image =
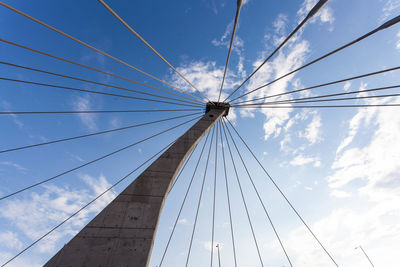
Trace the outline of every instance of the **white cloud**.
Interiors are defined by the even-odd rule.
[[[248,84],[248,88],[256,88],[263,84],[266,84],[270,79],[279,77],[302,65],[305,61],[306,55],[309,51],[309,46],[308,42],[304,40],[289,46],[289,52],[280,52],[276,58],[268,65],[264,65],[257,73]],[[289,115],[292,111],[292,109],[262,109],[261,111],[267,119],[264,125],[265,138],[266,140],[272,136],[277,137],[280,133],[284,124],[290,117]],[[257,94],[253,95],[253,97],[262,97],[273,94],[278,94],[286,91],[287,85],[293,78],[292,76],[288,78],[277,82],[266,88],[257,91]],[[260,60],[253,65],[258,66],[261,62]],[[273,100],[280,100],[278,98]]]
[[[203,93],[205,93],[207,97],[214,99],[218,99],[219,89],[223,73],[223,68],[216,65],[216,62],[211,61],[209,62],[196,61],[184,66],[179,67],[178,70],[180,72],[190,81]],[[191,92],[195,92],[195,90],[188,85],[181,77],[174,73],[172,77],[173,83],[180,88],[185,89]]]
[[[347,137],[343,139],[336,152],[337,154],[341,152],[341,150],[348,146],[353,140],[357,133],[360,127],[363,123],[367,123],[368,124],[371,120],[374,114],[375,113],[370,111],[372,110],[364,109],[360,109],[358,113],[350,120],[349,125],[349,129]],[[367,85],[368,84],[362,83],[359,89],[360,90],[365,90],[365,89]]]
[[[303,65],[309,52],[309,43],[305,40],[299,38],[300,35],[295,35],[287,45],[277,53],[274,58],[262,67],[252,78],[247,84],[245,88],[249,91],[267,83]],[[293,109],[263,109],[258,110],[266,116],[266,122],[264,123],[265,141],[272,137],[277,137],[281,132],[283,126],[290,117],[289,115]],[[245,99],[260,98],[269,95],[282,93],[286,91],[288,84],[293,83],[299,83],[294,74],[288,77],[248,95]],[[275,27],[271,42],[277,42],[286,37],[285,30],[287,22],[285,15],[279,15],[274,23]],[[257,60],[252,64],[255,69],[262,63],[269,54],[270,44],[268,45]],[[266,35],[265,39],[266,43],[270,43],[271,36]],[[241,109],[241,115],[248,115],[249,111]],[[275,98],[270,100],[288,99],[286,95],[284,98]],[[254,110],[249,112],[255,112]]]
[[[352,195],[350,193],[340,190],[334,190],[329,194],[332,196],[338,198],[348,198]]]
[[[282,35],[285,35],[286,31],[285,32],[288,21],[288,19],[287,15],[283,14],[279,14],[277,19],[273,22],[274,30],[275,28],[275,33]]]
[[[309,53],[309,42],[301,38],[303,33],[301,31],[289,41],[284,48],[280,50],[273,60],[263,66],[250,81],[246,88],[251,90],[269,82],[299,67],[304,64]],[[261,109],[260,111],[266,116],[266,122],[264,123],[265,141],[272,137],[277,137],[281,132],[283,126],[290,118],[289,114],[294,110],[291,109]],[[295,88],[301,83],[300,80],[295,78],[295,74],[290,76],[267,87],[259,90],[255,93],[248,96],[247,100],[285,92],[289,83]],[[288,23],[287,17],[281,14],[277,18],[274,23],[274,32],[272,36],[267,34],[265,38],[266,43],[271,39],[275,45],[283,40],[286,36],[285,30]],[[316,15],[311,22],[312,23],[318,20],[324,23],[328,23],[332,25],[334,21],[333,11],[330,7],[325,5]],[[315,128],[309,128],[307,135],[311,143],[318,142],[318,131],[321,121],[316,117],[313,125],[309,126]],[[297,13],[300,17],[304,17],[315,4],[318,0],[305,0]],[[257,61],[253,63],[254,68],[258,67],[266,58],[268,47],[266,49]],[[271,100],[289,99],[287,95],[281,98],[278,97]],[[294,121],[290,121],[287,125],[288,129],[293,125]],[[248,115],[248,111],[243,111],[241,115]]]
[[[321,119],[319,114],[315,114],[312,120],[305,130],[304,132],[300,132],[299,135],[301,137],[306,139],[311,143],[309,144],[314,144],[319,141],[321,141],[321,125],[322,127]]]
[[[19,234],[24,236],[31,240],[35,240],[83,206],[110,186],[103,175],[96,179],[87,175],[82,175],[81,179],[89,186],[90,190],[83,189],[79,190],[72,190],[67,187],[60,187],[53,185],[49,185],[43,186],[44,191],[40,193],[35,192],[23,198],[6,201],[3,202],[0,209],[0,216],[7,220],[17,228]],[[71,236],[77,233],[78,230],[86,224],[90,214],[94,214],[99,211],[115,197],[115,193],[110,191],[91,205],[77,215],[63,226],[62,230],[57,230],[37,244],[39,251],[43,253],[54,252],[54,248],[59,239],[66,236]]]
[[[215,61],[200,61],[193,61],[189,63],[181,65],[176,69],[186,78],[201,92],[207,96],[210,100],[215,101],[218,99],[222,80],[225,68],[225,64],[219,66]],[[244,42],[236,33],[232,50],[237,56],[237,60],[236,64],[231,64],[234,59],[231,53],[230,61],[226,75],[223,90],[221,96],[221,100],[225,99],[228,96],[227,91],[232,89],[240,84],[241,80],[247,75],[244,69],[244,58],[242,54],[244,47]],[[233,27],[233,21],[228,24],[224,32],[220,38],[213,39],[211,43],[215,46],[221,46],[227,54],[229,48]],[[168,80],[177,87],[196,94],[196,90],[189,85],[177,74],[171,71],[171,74]],[[230,111],[230,118],[232,119],[236,118],[236,114],[232,111]],[[236,65],[236,69],[232,67]]]
[[[380,22],[382,22],[388,19],[394,12],[395,11],[400,8],[400,0],[387,0],[382,10],[382,18],[381,16]]]
[[[14,162],[10,161],[2,161],[1,163],[0,161],[0,165],[3,165],[12,167],[18,170],[19,171],[20,171],[24,172],[28,170],[24,167]]]
[[[400,137],[398,134],[400,131],[400,119],[397,115],[397,110],[388,108],[390,109],[360,109],[358,113],[351,119],[349,126],[349,131],[348,135],[339,146],[336,158],[332,166],[333,174],[327,178],[331,187],[337,188],[346,185],[355,180],[360,180],[365,184],[359,191],[373,198],[384,195],[388,196],[396,192],[400,193],[400,185],[397,181],[397,178],[400,173],[400,159],[397,148],[400,147]],[[370,129],[375,133],[367,135],[366,140],[371,139],[362,146],[356,147],[349,147],[354,136],[362,134],[364,127]],[[384,103],[389,100],[372,100],[365,103]]]
[[[345,91],[349,91],[349,90],[351,86],[351,82],[347,81],[344,85],[344,87],[343,87]]]
[[[261,68],[253,77],[243,89],[251,90],[291,71],[303,65],[309,52],[309,42],[301,39],[301,31],[298,35],[294,36],[284,48],[268,63]],[[178,70],[211,99],[215,99],[218,97],[220,84],[223,73],[224,66],[217,66],[216,62],[195,61],[178,68]],[[290,117],[291,109],[263,109],[259,111],[265,115],[266,120],[263,126],[265,134],[263,139],[275,138],[279,136],[286,122]],[[275,83],[267,88],[263,88],[255,93],[248,96],[246,100],[257,97],[262,97],[268,94],[278,94],[286,91],[287,86],[291,83],[295,87],[300,81],[296,79],[294,74]],[[272,37],[272,42],[277,42],[286,36],[286,27],[289,22],[287,16],[280,13],[274,23],[274,33]],[[229,70],[225,88],[233,88],[240,83],[244,72],[242,66],[233,74]],[[232,22],[226,29],[224,33],[220,39],[215,39],[211,42],[217,46],[228,46],[229,40],[233,26]],[[318,18],[323,22],[328,22],[332,23],[334,19],[330,8],[324,7],[318,14]],[[172,73],[172,83],[178,87],[189,91],[194,92],[180,77]],[[270,48],[269,43],[268,45],[257,60],[252,64],[254,68],[258,67],[265,59]],[[239,62],[243,62],[244,58],[241,55],[241,50],[243,46],[238,36],[238,40],[235,44],[235,48],[239,56]],[[239,113],[244,117],[253,117],[255,110],[251,110],[241,109]],[[317,142],[316,130],[317,126],[308,133],[311,142]],[[299,15],[312,5],[311,1],[306,0],[299,11]],[[265,42],[271,42],[270,37],[266,36]],[[222,98],[226,96],[225,89]],[[280,100],[279,97],[273,100]],[[318,121],[315,121],[315,127]],[[232,116],[237,114],[231,113]],[[284,99],[288,99],[286,95]]]
[[[396,49],[400,51],[400,30],[397,34],[397,36],[399,39],[396,43]]]
[[[287,45],[268,63],[263,66],[253,77],[243,89],[251,90],[291,71],[303,65],[309,52],[309,42],[305,40],[301,39],[301,32],[293,37]],[[178,70],[208,97],[213,100],[218,98],[220,84],[223,73],[224,66],[219,66],[213,61],[195,61],[179,67]],[[291,125],[286,123],[290,118],[291,109],[261,109],[260,112],[264,114],[266,120],[263,126],[265,134],[263,139],[275,138],[279,136],[285,126],[289,129]],[[247,99],[285,92],[290,83],[295,87],[301,82],[295,78],[295,74],[279,81],[248,96]],[[281,39],[286,36],[286,27],[289,22],[287,16],[280,13],[274,23],[274,33],[272,37],[273,42]],[[315,117],[315,119],[304,134],[304,137],[312,143],[319,141],[319,128],[321,124],[319,117]],[[228,72],[228,76],[224,88],[232,88],[240,84],[243,73],[243,68],[239,68],[236,73]],[[227,47],[232,29],[233,25],[232,22],[226,29],[221,38],[211,41],[216,46],[222,46]],[[189,87],[179,76],[171,72],[171,82],[178,87],[194,93],[194,89]],[[271,46],[268,44],[257,60],[252,64],[254,68],[258,67],[265,59]],[[324,7],[325,13],[319,13],[318,17],[324,22],[328,21],[333,22],[329,8]],[[243,117],[253,117],[255,110],[240,109],[239,114]],[[235,47],[240,59],[239,61],[243,62],[241,55],[242,43],[238,41]],[[304,12],[305,8],[310,8],[311,1],[305,1],[299,13]],[[230,116],[237,116],[231,109]],[[271,38],[265,37],[267,42],[271,43]],[[226,97],[225,89],[222,98]],[[280,100],[279,97],[273,100]],[[283,99],[287,99],[286,95]]]
[[[320,165],[319,160],[318,158],[314,157],[308,157],[301,155],[299,155],[297,156],[291,160],[289,164],[293,166],[301,166],[306,165],[312,163],[319,165]]]
[[[221,46],[226,49],[227,53],[230,45],[230,43],[234,24],[233,20],[232,22],[228,24],[222,36],[218,39],[213,39],[211,43],[215,46]],[[244,46],[244,41],[238,36],[236,31],[235,36],[234,43],[232,47],[232,51],[237,53],[236,54],[240,56],[243,50]]]
[[[286,31],[288,20],[288,19],[287,15],[283,14],[279,14],[277,18],[273,23],[274,28],[273,43],[275,47],[280,45],[284,40],[286,37]]]
[[[80,96],[76,97],[73,103],[73,106],[74,110],[78,111],[91,110],[93,107],[92,101],[90,96],[88,95],[84,95],[86,96]],[[92,130],[97,129],[96,119],[96,115],[94,114],[90,114],[80,113],[78,115],[81,121],[88,129]]]
[[[332,188],[330,195],[335,198],[353,198],[344,208],[337,208],[325,217],[319,219],[310,226],[335,259],[342,266],[363,266],[367,263],[364,255],[358,250],[353,249],[361,244],[367,251],[376,266],[396,266],[394,263],[398,256],[400,235],[400,185],[398,178],[400,174],[400,158],[398,152],[400,145],[400,120],[395,109],[360,109],[349,122],[347,135],[338,146],[336,157],[331,167],[333,174],[327,178],[328,185]],[[302,226],[291,232],[289,238],[290,253],[295,253],[294,262],[297,266],[325,266],[330,265],[330,260]],[[354,144],[352,140],[357,136],[366,133],[365,142]],[[365,102],[371,104],[378,104],[387,103],[394,100],[370,100]],[[357,204],[359,200],[363,205]],[[358,187],[353,187],[356,182]]]
[[[319,160],[317,160],[315,161],[313,166],[316,167],[320,167],[321,165],[321,161]]]
[[[181,66],[176,69],[180,72],[190,81],[204,94],[211,100],[217,101],[219,95],[221,83],[224,71],[224,66],[217,66],[216,61],[194,61],[186,65]],[[240,84],[237,75],[229,71],[228,70],[224,85],[224,90],[222,91],[221,98],[223,101],[227,96],[227,89],[232,88]],[[173,73],[171,79],[170,77],[172,83],[179,88],[184,89],[190,92],[196,91],[192,88],[180,77],[177,74]]]
[[[183,219],[178,220],[178,224],[187,224],[188,222],[189,221],[185,218],[181,218]]]
[[[267,120],[264,124],[263,126],[265,135],[264,136],[264,140],[268,140],[271,136],[276,137],[280,135],[282,129],[282,125],[283,125],[285,121],[289,119],[289,115],[288,111],[282,110],[277,110],[279,109],[275,110],[263,111],[262,113],[266,114]]]
[[[308,147],[322,140],[321,135],[321,129],[322,125],[320,116],[317,111],[303,110],[303,111],[293,116],[288,120],[283,128],[285,133],[284,138],[280,142],[280,147],[281,151],[288,153],[296,154],[300,151],[304,151]],[[302,131],[297,130],[289,131],[295,126],[304,128],[304,122],[310,118],[312,118],[305,129]],[[305,139],[309,142],[306,145],[301,139]],[[320,166],[320,162],[316,162],[315,166],[318,167]],[[303,142],[302,146],[297,142]],[[301,126],[298,125],[302,122]]]
[[[364,255],[359,251],[353,249],[361,244],[371,257],[376,266],[397,266],[394,263],[398,255],[400,232],[400,227],[397,223],[400,219],[399,206],[383,207],[378,204],[368,209],[348,208],[336,209],[327,216],[310,225],[311,228],[340,266],[362,267],[366,264]],[[288,253],[293,256],[294,262],[294,266],[305,266],[322,267],[334,265],[329,258],[318,245],[307,230],[303,227],[299,227],[290,233],[289,238],[286,242],[289,249]],[[389,226],[388,221],[394,224]]]
[[[280,141],[280,150],[287,152],[290,152],[290,149],[289,144],[292,140],[291,135],[289,134],[285,134],[284,138]]]
[[[310,21],[310,23],[314,23],[318,21],[322,23],[328,23],[331,25],[334,23],[335,19],[332,8],[330,8],[326,3],[314,16]],[[318,1],[319,0],[305,0],[302,5],[302,6],[297,13],[301,20],[304,18],[315,5]]]
[[[335,20],[332,9],[328,7],[324,8],[323,7],[320,11],[319,17],[322,23],[328,23],[333,24],[334,20]]]
[[[0,233],[0,246],[4,246],[11,249],[21,250],[23,248],[23,244],[19,239],[17,234],[10,231],[8,231]]]
[[[44,265],[36,263],[35,263],[33,259],[31,258],[25,258],[22,256],[20,256],[8,264],[7,263],[7,267],[19,267],[23,266],[36,267],[40,267]],[[1,252],[0,253],[0,262],[3,263],[7,261],[13,257],[14,255],[13,253]]]

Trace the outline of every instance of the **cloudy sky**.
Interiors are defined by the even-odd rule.
[[[310,108],[260,109],[232,108],[228,117],[339,266],[369,266],[366,258],[357,247],[361,245],[376,266],[396,266],[400,249],[400,121],[398,107],[363,108]],[[183,112],[82,114],[0,115],[0,197],[88,162],[200,115],[201,110]],[[236,1],[220,0],[162,1],[131,1],[113,0],[108,4],[212,101],[218,98],[236,10]],[[0,264],[8,260],[182,134],[193,124],[193,120],[184,125],[97,162],[9,198],[0,201]],[[180,92],[25,18],[4,7],[0,7],[0,77],[147,98],[156,98],[6,65],[5,62],[174,98],[179,97],[27,50],[4,42],[10,41],[180,95]],[[400,13],[400,0],[330,0],[295,36],[230,99],[237,97],[277,78],[369,32]],[[4,2],[63,31],[176,87],[200,96],[119,22],[97,1],[8,1]],[[317,0],[292,0],[270,1],[246,0],[243,5],[222,96],[224,100],[273,51],[307,14]],[[395,25],[267,87],[241,98],[235,102],[277,94],[398,66],[400,59],[400,25]],[[66,111],[89,110],[190,109],[194,107],[116,97],[3,80],[1,82],[0,111]],[[335,266],[277,191],[243,144],[236,138],[239,149],[294,266]],[[41,266],[65,244],[142,171],[143,167],[65,224],[24,253],[7,266]],[[264,266],[290,266],[275,236],[239,157],[234,155]],[[162,266],[185,266],[205,164],[204,158],[200,165],[174,235]],[[228,181],[232,202],[232,215],[239,266],[261,266],[231,163],[228,163]],[[150,266],[158,266],[200,152],[198,147],[167,199],[153,251]],[[213,186],[213,171],[208,171],[189,266],[204,266],[209,263],[211,244],[211,223]],[[219,153],[217,164],[216,232],[214,245],[221,244],[221,266],[234,266],[222,160]],[[400,85],[400,80],[397,70],[273,99],[282,100]],[[3,150],[169,118],[169,121],[71,141],[8,152]],[[380,105],[400,102],[395,96],[334,102],[338,104]],[[379,92],[361,92],[356,97],[399,93],[399,88]],[[212,149],[209,168],[214,171],[214,153]],[[322,102],[317,105],[329,105],[333,102]]]

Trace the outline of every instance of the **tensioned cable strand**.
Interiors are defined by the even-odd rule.
[[[320,0],[309,12],[307,15],[300,23],[286,38],[263,62],[233,91],[224,101],[224,102],[228,99],[236,92],[250,79],[254,76],[256,72],[260,70],[280,49],[301,29],[307,21],[311,18],[325,5],[328,0]]]
[[[0,198],[0,201],[20,193],[32,188],[50,181],[72,172],[86,166],[101,160],[117,153],[127,149],[143,142],[167,132],[201,117],[201,116],[194,118],[167,129],[160,132],[151,136],[124,147],[95,159],[63,172],[52,177],[46,179],[14,192],[6,195]]]
[[[226,164],[223,141],[222,134],[221,122],[218,122],[218,124],[220,131],[220,137],[222,156],[223,160],[225,184],[227,199],[228,208],[230,225],[230,229],[232,242],[233,254],[234,259],[235,267],[237,267],[236,251],[234,235],[234,232],[232,220],[231,207],[229,191],[228,179],[227,178]]]
[[[300,220],[301,220],[303,224],[325,252],[335,265],[338,267],[338,265],[331,255],[317,237],[302,217],[283,192],[280,188],[275,181],[266,170],[264,167],[244,140],[230,121],[226,118],[231,127],[249,151],[260,166],[263,170],[269,179],[270,180],[292,209]]]
[[[41,83],[23,80],[0,77],[0,80],[3,80],[12,82],[16,82],[35,85],[49,87],[79,92],[84,92],[88,93],[104,95],[109,96],[124,98],[138,100],[154,102],[169,104],[184,106],[197,107],[202,107],[198,104],[184,104],[166,101],[160,100],[143,98],[139,97],[130,96],[117,94],[104,92],[89,90],[79,88],[75,88],[50,84]]]
[[[59,30],[54,27],[47,24],[23,12],[0,1],[0,5],[1,5],[27,18],[60,34],[85,46],[93,50],[102,54],[107,57],[112,59],[122,64],[143,74],[168,86],[198,99],[202,101],[200,98],[189,93],[170,84],[158,78],[139,69],[113,56],[82,41],[70,35],[63,32],[63,31]]]
[[[233,29],[230,42],[228,53],[225,65],[223,77],[221,84],[220,90],[218,98],[218,103],[220,100],[220,99],[224,84],[228,67],[229,62],[231,53],[233,47],[235,35],[239,18],[240,13],[242,5],[242,0],[237,0],[237,5],[234,23]]]
[[[139,166],[122,178],[115,183],[100,194],[85,205],[75,212],[68,217],[60,223],[47,232],[21,251],[14,256],[10,259],[1,265],[1,267],[3,267],[11,262],[40,241],[53,232],[61,226],[79,213],[98,199],[104,195],[131,175],[140,168],[146,164],[158,155],[160,154],[175,142],[176,140],[169,144],[161,150],[155,154]]]
[[[51,114],[84,114],[111,113],[143,113],[164,112],[179,112],[194,111],[198,111],[202,109],[198,108],[196,109],[160,109],[135,110],[106,110],[74,111],[6,111],[0,112],[0,115],[30,115]]]
[[[209,149],[206,162],[204,174],[201,187],[200,193],[197,205],[195,218],[191,236],[188,252],[185,266],[187,267],[189,262],[193,240],[197,224],[198,214],[199,214],[200,206],[203,194],[206,177],[208,166],[213,140],[215,129],[213,126]]]
[[[369,104],[343,105],[330,105],[326,106],[318,105],[296,106],[279,106],[281,105],[275,106],[259,106],[251,107],[253,106],[247,107],[234,107],[237,108],[247,108],[247,109],[251,108],[260,109],[279,108],[290,108],[288,109],[295,108],[357,108],[376,107],[396,107],[400,106],[400,103],[394,103],[392,104]]]
[[[158,123],[172,120],[190,116],[197,115],[200,113],[193,113],[191,114],[183,115],[160,120],[159,120],[143,123],[131,125],[124,127],[117,128],[88,134],[72,137],[55,140],[41,143],[13,148],[2,150],[0,150],[0,154],[3,153],[15,151],[20,150],[47,145],[61,142],[74,140],[87,137],[104,134],[133,128],[149,125]]]
[[[332,94],[324,95],[320,95],[316,96],[308,97],[293,99],[286,99],[277,101],[265,102],[256,103],[242,104],[235,104],[234,106],[250,105],[259,104],[269,104],[282,103],[286,103],[296,101],[300,101],[314,99],[324,98],[329,97],[338,96],[361,93],[378,91],[392,89],[399,88],[400,86],[400,85],[396,85],[394,86],[389,86],[376,88],[360,90],[344,92]]]
[[[127,91],[134,93],[147,95],[150,96],[155,97],[177,101],[184,102],[197,105],[202,103],[197,101],[195,102],[163,96],[155,94],[144,92],[123,87],[118,86],[110,84],[102,83],[75,77],[61,74],[47,71],[39,69],[15,64],[7,62],[0,61],[0,64],[6,65],[14,67],[43,73],[51,75],[70,79],[89,83],[103,86],[108,88],[108,87],[120,90]]]
[[[162,89],[149,85],[129,79],[125,77],[108,72],[92,67],[70,60],[60,57],[41,51],[32,48],[13,42],[0,38],[0,41],[17,47],[25,49],[30,51],[56,59],[65,62],[88,69],[107,75],[133,83],[139,85],[144,86],[151,89],[170,94],[183,98],[200,103],[204,103],[203,102],[196,99],[191,98]]]
[[[215,138],[215,153],[214,168],[214,172],[213,191],[213,197],[212,216],[212,233],[211,242],[210,261],[210,267],[214,266],[213,265],[213,257],[214,245],[215,225],[215,217],[216,201],[216,197],[217,169],[217,164],[218,146],[218,120],[215,128],[216,133]]]
[[[387,94],[385,95],[378,95],[360,96],[352,97],[340,98],[324,99],[304,100],[300,100],[296,99],[290,100],[277,101],[264,103],[258,103],[243,105],[246,106],[256,105],[263,106],[273,105],[288,104],[299,104],[308,103],[323,102],[340,101],[357,100],[364,99],[385,98],[396,97],[400,96],[400,94]],[[238,107],[242,105],[239,105],[235,107]]]
[[[258,256],[262,267],[264,267],[264,264],[261,256],[259,247],[251,220],[247,205],[242,188],[239,178],[236,165],[233,156],[226,132],[224,127],[222,127],[224,134],[226,142],[234,170],[237,183],[238,183],[241,195],[241,198],[245,208],[245,210],[249,224],[252,234],[253,239],[255,244]]]
[[[221,267],[220,253],[219,244],[216,245],[216,246],[218,250],[217,249],[218,255],[218,261],[219,265],[217,266]]]
[[[252,177],[243,158],[229,129],[226,125],[225,126],[232,141],[236,150],[249,178],[252,185],[261,204],[269,222],[281,247],[284,253],[286,258],[288,261],[290,266],[293,267],[292,263],[285,248],[281,239],[278,233],[270,215],[265,206],[264,202],[261,197],[256,186],[255,185]]]
[[[199,165],[201,159],[209,137],[210,131],[207,134],[207,135],[202,148],[193,173],[187,189],[181,205],[176,219],[168,240],[161,259],[158,267],[161,267],[167,252],[174,233],[180,217],[182,211],[191,188],[193,181]]]
[[[183,75],[174,67],[157,51],[141,36],[127,23],[106,3],[102,0],[97,0],[110,12],[127,28],[136,36],[148,47],[159,57],[176,73],[183,79],[194,89],[204,98],[211,102],[201,91],[197,88]]]
[[[386,69],[379,71],[369,73],[356,76],[330,82],[317,85],[300,89],[288,91],[288,92],[281,93],[272,95],[268,95],[263,97],[247,100],[234,103],[235,104],[241,104],[249,102],[251,102],[259,100],[263,100],[275,97],[296,93],[313,89],[323,87],[353,80],[367,77],[392,71],[399,70],[400,66],[396,67]]]
[[[382,30],[390,27],[394,25],[400,21],[400,15],[386,22],[380,26],[371,31],[356,39],[330,52],[310,62],[305,64],[298,68],[283,75],[268,83],[254,89],[231,100],[231,102],[254,92],[270,85],[294,73],[299,71],[332,55],[352,45],[357,43],[378,32]]]

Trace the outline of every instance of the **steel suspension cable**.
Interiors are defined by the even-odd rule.
[[[119,131],[134,128],[149,125],[158,123],[172,120],[186,117],[195,115],[199,115],[199,111],[198,113],[194,113],[185,115],[178,116],[165,119],[159,120],[143,123],[131,125],[124,127],[117,128],[88,134],[72,137],[55,140],[41,143],[13,148],[2,150],[0,150],[0,154],[15,151],[20,150],[37,147],[61,142],[74,140],[82,138],[89,137],[97,135]]]
[[[59,30],[54,27],[47,24],[23,12],[0,1],[0,5],[1,5],[27,18],[60,34],[87,47],[97,52],[122,64],[143,74],[168,86],[198,99],[201,100],[200,98],[189,93],[170,84],[158,78],[139,69],[127,63],[126,62],[115,57],[80,40],[70,35],[63,32],[63,31]]]
[[[231,207],[229,191],[228,179],[227,178],[226,163],[224,149],[223,139],[222,136],[222,131],[221,124],[219,121],[218,124],[220,132],[220,138],[222,155],[223,161],[224,171],[225,185],[227,198],[229,217],[230,226],[231,236],[232,241],[233,255],[234,259],[235,267],[237,267],[236,251],[233,226],[232,220]]]
[[[143,113],[164,112],[180,112],[193,111],[197,111],[202,110],[198,108],[196,109],[158,109],[151,110],[153,109],[141,110],[106,110],[74,111],[6,111],[0,112],[0,115],[30,115],[51,114],[87,114],[108,113]]]
[[[321,84],[313,86],[295,90],[293,90],[286,92],[262,97],[243,101],[236,102],[235,104],[241,104],[249,102],[253,102],[259,100],[263,100],[275,97],[296,93],[313,89],[323,87],[340,83],[353,80],[367,77],[392,71],[399,70],[400,66],[396,67],[386,69],[379,71],[356,76],[343,79],[331,82]]]
[[[236,165],[233,156],[226,132],[224,127],[222,127],[224,134],[226,142],[234,170],[236,179],[237,182],[240,190],[241,196],[242,201],[244,205],[246,214],[252,234],[253,239],[255,244],[258,256],[262,267],[264,267],[263,261],[261,256],[259,247],[251,220],[246,201],[244,195],[243,191],[239,178]]]
[[[228,99],[236,92],[250,79],[254,76],[256,72],[260,70],[281,48],[302,28],[307,21],[311,18],[326,4],[328,0],[321,0],[317,3],[316,3],[306,16],[300,23],[286,38],[263,62],[233,91],[224,101],[224,102]]]
[[[0,196],[0,201],[8,198],[15,195],[40,185],[55,179],[79,169],[84,167],[101,160],[115,154],[132,147],[143,142],[165,133],[190,122],[201,117],[201,116],[194,118],[169,128],[151,136],[141,140],[129,145],[123,147],[110,153],[104,155],[100,157],[83,164],[58,174],[54,176],[41,181],[21,189],[14,192],[1,197]]]
[[[385,95],[379,95],[359,96],[354,97],[338,98],[323,99],[305,100],[297,100],[299,99],[287,100],[278,101],[263,103],[258,103],[239,105],[235,107],[244,106],[253,106],[251,105],[260,106],[276,105],[285,104],[297,104],[310,103],[321,102],[340,101],[344,101],[353,100],[381,98],[397,97],[400,96],[400,94],[389,94]]]
[[[120,90],[127,91],[134,93],[147,95],[150,96],[155,97],[172,100],[177,101],[184,102],[197,105],[202,102],[195,101],[197,102],[193,102],[180,99],[173,98],[145,92],[140,91],[127,88],[114,85],[110,84],[102,83],[75,77],[61,74],[47,71],[39,69],[15,64],[7,62],[4,62],[0,61],[0,64],[6,65],[14,67],[43,73],[51,75],[70,79],[89,83],[99,85],[116,89]]]
[[[320,95],[311,97],[307,97],[294,99],[286,99],[277,101],[265,102],[254,103],[242,104],[236,104],[232,106],[235,106],[255,105],[257,104],[269,104],[286,103],[290,102],[307,100],[314,99],[324,98],[329,97],[338,96],[361,93],[378,91],[392,89],[399,88],[400,86],[400,85],[396,85],[394,86],[389,86],[376,88],[352,91],[345,92],[332,94],[324,95]]]
[[[32,247],[47,236],[53,232],[65,223],[78,214],[98,199],[107,193],[112,189],[123,181],[130,176],[136,171],[146,164],[158,155],[162,153],[164,151],[176,141],[177,139],[176,140],[170,143],[165,147],[140,165],[132,171],[123,177],[115,183],[100,194],[86,204],[68,217],[60,223],[47,232],[25,248],[10,259],[1,265],[1,267],[5,266],[14,260],[26,251]]]
[[[293,106],[285,106],[281,105],[275,106],[263,106],[237,107],[234,108],[243,108],[247,109],[251,108],[258,109],[262,109],[281,108],[290,108],[288,109],[297,108],[356,108],[375,107],[396,107],[400,106],[400,103],[395,103],[391,104],[367,104],[343,105],[330,105],[326,106],[316,105]]]
[[[0,80],[3,80],[12,82],[16,82],[35,85],[54,88],[67,90],[79,92],[83,92],[102,95],[111,96],[130,99],[146,101],[162,103],[169,104],[185,106],[196,107],[202,107],[198,104],[184,104],[166,101],[160,100],[143,98],[139,97],[130,96],[104,92],[88,90],[79,88],[75,88],[50,84],[41,83],[23,80],[0,77]]]
[[[290,75],[299,71],[332,55],[352,45],[357,43],[378,32],[394,25],[400,21],[400,15],[384,23],[380,26],[371,31],[356,39],[330,52],[310,62],[305,64],[298,68],[283,75],[268,83],[254,89],[235,98],[231,100],[231,102],[241,98],[252,93],[270,85]]]
[[[226,119],[232,128],[243,143],[263,170],[269,179],[285,200],[287,203],[295,213],[300,220],[301,220],[303,224],[325,252],[334,264],[338,267],[338,265],[331,255],[317,237],[302,217],[283,192],[261,163],[247,144],[233,125],[229,120],[230,119]]]
[[[69,63],[88,69],[107,75],[133,83],[139,85],[144,86],[148,88],[162,92],[173,95],[193,101],[200,103],[204,103],[196,99],[191,98],[165,90],[149,85],[129,79],[125,77],[108,72],[92,67],[70,60],[60,57],[41,51],[32,48],[13,42],[0,38],[0,41],[14,46],[28,50],[36,53],[50,57],[61,61]]]
[[[205,183],[208,166],[213,140],[215,129],[213,126],[209,149],[206,162],[204,174],[202,181],[202,183],[199,197],[197,205],[195,218],[192,232],[190,242],[185,266],[187,267],[188,265],[191,252],[192,244],[193,244],[193,240],[197,224],[198,216],[200,208],[200,206],[203,194],[204,186]]]
[[[165,248],[161,259],[159,265],[159,267],[163,266],[162,265],[167,252],[174,233],[180,217],[181,213],[186,202],[187,197],[189,193],[196,174],[201,159],[205,148],[209,137],[210,131],[207,134],[206,138],[203,145],[193,173],[191,178],[181,205],[176,219],[175,220],[174,225],[170,234]]]
[[[159,57],[176,73],[184,80],[194,89],[204,98],[211,102],[201,91],[197,88],[185,77],[174,67],[157,51],[141,36],[128,24],[106,3],[102,0],[97,0],[111,13],[127,28],[136,36],[148,47]]]
[[[216,245],[216,246],[218,250],[218,266],[221,267],[220,253],[219,244]]]
[[[217,169],[218,143],[218,134],[219,130],[218,125],[218,120],[215,128],[216,133],[215,138],[215,151],[214,170],[214,174],[213,193],[213,198],[212,217],[212,232],[211,243],[210,262],[210,267],[214,266],[213,265],[213,257],[214,245],[215,225],[215,219],[216,199],[216,195],[217,175]]]
[[[232,34],[229,47],[228,53],[226,61],[225,66],[223,77],[221,84],[220,90],[218,98],[218,102],[219,102],[224,84],[227,71],[231,53],[234,42],[235,35],[239,18],[240,13],[242,5],[242,0],[237,0],[237,5],[234,23]]]
[[[229,129],[226,125],[224,125],[227,130],[236,150],[249,178],[258,198],[261,204],[269,222],[280,245],[290,266],[293,267],[292,263],[285,248],[281,239],[278,233],[270,215],[266,208],[264,203],[256,187],[249,171],[246,165],[233,137]]]

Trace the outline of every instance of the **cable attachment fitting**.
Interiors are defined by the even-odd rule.
[[[221,109],[225,110],[224,115],[222,116],[226,117],[229,114],[230,104],[225,102],[217,102],[211,101],[213,102],[209,102],[206,104],[206,108],[205,113],[210,112],[208,111],[217,109],[221,110]]]

